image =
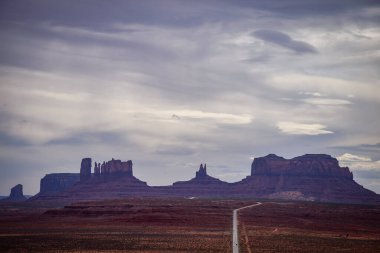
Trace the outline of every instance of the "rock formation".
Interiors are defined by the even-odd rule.
[[[224,182],[207,174],[206,164],[201,164],[193,179],[186,181],[179,181],[170,186],[158,186],[150,187],[144,182],[133,176],[132,168],[133,164],[131,160],[125,162],[113,159],[107,162],[95,163],[94,175],[91,174],[91,158],[83,158],[81,165],[80,181],[76,183],[68,177],[46,176],[41,182],[41,191],[57,191],[51,195],[41,195],[34,199],[48,199],[73,201],[98,199],[151,196],[178,197],[258,198],[264,198],[348,203],[380,203],[380,196],[375,193],[364,188],[353,180],[353,176],[347,167],[340,167],[336,159],[328,155],[309,154],[289,159],[270,154],[266,156],[254,159],[251,166],[251,175],[236,183],[230,183]]]
[[[353,180],[353,176],[347,167],[340,167],[337,160],[329,155],[319,154],[308,154],[290,159],[285,159],[273,154],[263,157],[255,158],[251,167],[251,175],[241,181],[234,184],[234,194],[241,196],[253,196],[269,198],[276,198],[306,200],[337,202],[368,203],[369,202],[379,201],[379,196],[373,192],[364,188]]]
[[[11,191],[9,197],[2,200],[3,201],[15,202],[24,201],[27,199],[23,194],[23,186],[20,184],[17,185],[10,189],[12,190]]]
[[[82,182],[87,180],[91,178],[91,170],[92,162],[91,158],[83,158],[81,163],[80,174],[80,181]]]
[[[43,177],[40,182],[40,194],[50,194],[60,192],[65,190],[72,186],[80,180],[80,174],[78,173],[51,173],[53,174],[48,174]]]
[[[201,164],[198,171],[196,172],[196,176],[188,181],[181,181],[173,183],[173,186],[177,186],[196,185],[204,185],[208,186],[213,185],[224,185],[229,184],[216,178],[212,177],[207,174],[206,164]]]
[[[132,170],[133,164],[131,160],[124,162],[120,160],[116,160],[112,158],[113,159],[107,162],[104,161],[101,166],[100,163],[95,163],[95,175],[100,174],[100,175],[117,174],[124,174],[129,176],[133,176],[133,172]]]
[[[273,154],[270,154],[264,157],[254,159],[251,168],[251,176],[258,175],[262,175],[273,176],[277,175],[302,176],[332,178],[344,178],[352,180],[353,176],[347,167],[340,167],[337,160],[329,155],[321,154],[308,154],[290,159],[285,159],[282,157],[277,156]]]
[[[162,195],[171,196],[196,197],[223,197],[228,196],[228,192],[230,188],[230,184],[208,175],[207,172],[206,164],[201,164],[198,171],[195,173],[195,177],[187,181],[180,181],[176,182],[171,186],[159,187],[155,187]]]
[[[196,177],[194,178],[200,179],[205,178],[209,175],[207,175],[206,164],[204,164],[204,167],[201,163],[199,170],[196,173]]]
[[[69,173],[64,176],[66,177],[58,176],[50,176],[44,179],[41,188],[44,193],[46,188],[51,192],[53,190],[57,190],[52,194],[43,194],[41,193],[32,198],[35,200],[55,200],[53,201],[61,200],[65,201],[70,200],[83,200],[98,199],[117,198],[131,196],[152,196],[153,188],[149,187],[146,183],[133,176],[133,172],[132,170],[133,164],[131,160],[125,162],[120,160],[113,159],[107,162],[100,163],[94,162],[94,174],[91,174],[91,158],[83,158],[81,164],[80,174],[71,174],[71,178]],[[79,182],[74,180],[77,179],[74,175],[79,175],[80,179]],[[59,175],[63,174],[55,174]]]
[[[94,175],[97,176],[101,175],[100,174],[100,163],[96,163],[95,161],[94,171]]]

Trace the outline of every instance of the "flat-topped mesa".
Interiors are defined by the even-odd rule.
[[[272,154],[271,154],[264,157],[256,158],[253,160],[251,168],[251,175],[260,175],[275,176],[277,175],[294,176],[323,177],[344,178],[352,180],[353,176],[347,167],[340,167],[337,159],[325,154],[308,154],[290,159],[286,159]]]
[[[77,173],[52,173],[50,174],[46,174],[40,181],[40,194],[51,194],[63,191],[68,188],[72,186],[80,180],[80,175]]]
[[[95,176],[98,176],[114,174],[121,174],[129,176],[133,176],[133,164],[131,160],[126,161],[116,160],[112,158],[113,159],[107,162],[104,161],[102,164],[98,163],[95,162],[95,167],[94,172]]]

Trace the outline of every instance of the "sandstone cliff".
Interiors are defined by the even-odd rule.
[[[133,164],[131,160],[126,161],[116,160],[113,157],[112,160],[105,162],[105,161],[101,164],[95,162],[95,166],[94,173],[96,175],[120,174],[124,174],[128,176],[133,176]]]
[[[308,154],[290,159],[285,159],[273,154],[271,154],[264,157],[254,159],[251,168],[251,176],[258,175],[262,175],[273,176],[277,175],[302,176],[332,178],[344,178],[352,180],[353,176],[347,167],[340,167],[337,160],[329,155],[321,154]]]
[[[42,189],[60,189],[67,187],[62,191],[58,191],[51,195],[44,195],[36,196],[32,199],[49,200],[47,199],[76,201],[81,200],[150,196],[181,197],[254,198],[263,198],[317,201],[351,203],[380,203],[380,196],[356,183],[353,179],[352,174],[347,167],[340,167],[336,159],[328,155],[309,154],[289,159],[270,154],[253,160],[251,168],[251,175],[236,183],[227,183],[208,175],[206,165],[201,164],[193,179],[186,181],[179,181],[170,186],[150,186],[133,176],[132,167],[132,161],[123,162],[115,159],[101,163],[95,163],[94,174],[91,174],[91,158],[85,158],[81,166],[81,180],[69,186],[64,180],[47,180]]]
[[[40,194],[50,194],[63,191],[67,189],[72,186],[80,180],[80,175],[77,173],[51,173],[53,174],[48,174],[43,177],[40,182]]]
[[[134,177],[132,168],[133,164],[131,160],[124,162],[120,160],[113,159],[107,162],[99,163],[95,163],[93,175],[91,172],[91,158],[84,158],[81,163],[80,176],[77,174],[57,174],[46,177],[41,181],[41,188],[43,193],[48,191],[52,194],[43,194],[41,193],[33,197],[33,200],[76,200],[84,200],[99,199],[116,198],[132,196],[150,196],[152,189],[144,182]],[[79,183],[78,181],[78,177],[80,177]]]
[[[352,174],[347,167],[340,167],[337,160],[329,155],[309,154],[289,159],[285,159],[276,155],[272,154],[267,156],[254,159],[251,168],[251,175],[241,181],[234,184],[234,194],[241,196],[254,196],[268,198],[274,198],[338,202],[367,203],[379,202],[379,196],[373,192],[364,188],[353,180]]]

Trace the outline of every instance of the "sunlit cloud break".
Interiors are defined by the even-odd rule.
[[[316,135],[327,134],[331,134],[334,132],[327,130],[325,130],[326,126],[321,124],[308,124],[292,122],[285,121],[277,122],[277,126],[280,131],[285,134],[290,135]]]
[[[346,166],[347,166],[354,171],[365,171],[369,170],[374,171],[380,171],[380,160],[375,161],[370,158],[370,157],[352,154],[348,153],[345,153],[337,157],[341,165]]]
[[[371,158],[363,156],[355,155],[348,153],[346,153],[336,158],[342,162],[367,162],[372,161]]]
[[[309,104],[318,105],[329,105],[333,106],[346,105],[352,104],[350,101],[342,99],[337,99],[319,98],[307,98],[302,100],[304,101],[304,102]]]
[[[193,110],[180,110],[178,111],[168,111],[160,112],[160,114],[171,115],[175,115],[176,120],[177,119],[202,119],[211,120],[217,123],[226,124],[249,124],[253,120],[253,116],[246,114],[234,114],[222,113],[208,112]]]

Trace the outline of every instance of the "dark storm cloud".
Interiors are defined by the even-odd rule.
[[[64,27],[57,27],[40,24],[13,24],[9,26],[3,25],[0,29],[4,31],[0,35],[0,64],[19,67],[44,70],[62,68],[56,59],[58,59],[63,62],[66,60],[71,62],[69,67],[74,67],[78,72],[87,70],[93,71],[94,65],[91,63],[102,61],[105,63],[113,62],[115,68],[115,64],[123,64],[127,60],[131,63],[137,63],[142,61],[146,64],[148,58],[150,62],[155,61],[161,61],[177,57],[175,53],[167,49],[155,45],[151,43],[142,41],[136,42],[128,39],[128,34],[133,32],[127,31],[122,34],[113,32],[109,33],[105,33],[78,28]],[[80,49],[84,44],[86,48],[93,48],[102,47],[105,51],[105,55],[98,55],[90,53],[86,53],[85,50],[71,51],[67,47],[76,47]],[[47,57],[55,61],[53,65]],[[74,58],[78,59],[75,61],[71,60]],[[106,63],[102,67],[107,67]]]
[[[278,31],[272,30],[257,30],[252,33],[253,36],[260,39],[280,46],[291,50],[296,53],[300,54],[311,53],[317,53],[317,50],[311,45],[305,42],[297,40],[292,39],[290,36],[284,33]]]
[[[365,8],[380,6],[379,1],[375,0],[365,0],[361,1],[357,0],[335,1],[327,0],[321,0],[317,1],[311,0],[289,0],[281,1],[273,0],[261,1],[239,0],[234,2],[235,4],[241,6],[241,7],[257,9],[274,13],[282,17],[286,17],[292,19],[303,17],[318,16],[335,15],[349,12],[353,10],[357,11],[358,9]]]
[[[289,158],[307,153],[334,153],[341,156],[341,150],[326,148],[341,143],[365,143],[371,139],[377,142],[379,121],[377,120],[379,95],[376,85],[378,78],[376,53],[378,49],[377,25],[372,25],[378,15],[375,1],[307,1],[303,0],[267,1],[178,1],[174,0],[120,1],[85,0],[81,1],[35,0],[29,1],[5,0],[0,2],[0,99],[9,105],[1,109],[8,118],[0,117],[0,168],[9,178],[0,182],[1,192],[8,193],[10,185],[16,182],[24,183],[27,192],[37,192],[39,177],[60,169],[77,171],[81,158],[87,156],[102,160],[111,158],[133,159],[137,176],[152,185],[169,184],[192,177],[200,162],[207,162],[209,168],[227,167],[223,179],[227,181],[237,181],[249,174],[250,156],[263,156],[270,152]],[[304,136],[296,126],[307,128],[321,126],[334,133],[327,135]],[[277,124],[287,120],[297,135],[287,135],[280,132]],[[360,154],[374,158],[378,148],[362,146]],[[303,56],[296,60],[291,53],[280,54],[266,42]],[[26,179],[34,175],[37,179],[32,182]],[[11,182],[6,187],[3,181]],[[317,98],[310,94],[321,94]]]
[[[97,26],[100,28],[104,25],[109,25],[109,22],[126,21],[133,21],[137,22],[155,20],[158,13],[155,8],[144,8],[144,5],[153,4],[152,6],[161,7],[153,1],[142,3],[140,1],[88,1],[86,0],[77,2],[69,1],[48,1],[38,0],[36,1],[2,1],[2,5],[1,20],[10,21],[17,21],[21,19],[33,22],[43,20],[49,21],[56,25],[91,26]]]
[[[339,146],[334,146],[330,147],[330,149],[339,150],[337,151],[344,152],[357,153],[362,154],[366,154],[372,158],[374,160],[380,160],[380,143],[376,143],[378,144],[361,144],[357,145]]]
[[[6,133],[0,132],[0,145],[13,146],[18,146],[22,147],[23,146],[27,146],[31,144],[24,140],[24,139],[12,136]]]
[[[380,151],[380,143],[375,143],[377,144],[363,144],[351,146],[337,146],[331,148],[333,148],[345,150],[358,151]]]
[[[165,147],[161,147],[155,152],[159,155],[170,155],[177,156],[177,155],[181,156],[192,155],[196,152],[194,149],[186,147],[180,146],[163,146]]]
[[[68,145],[66,146],[75,145],[90,145],[95,143],[100,144],[107,143],[115,145],[126,144],[128,143],[125,133],[113,132],[79,132],[77,133],[73,133],[69,136],[64,138],[58,138],[47,142],[45,145]]]
[[[378,144],[363,144],[359,146],[363,148],[363,149],[372,150],[376,150],[380,151],[380,143],[376,143]]]
[[[379,180],[380,178],[380,167],[379,170],[358,170],[353,172],[354,176],[358,178],[369,179],[375,179]]]
[[[202,8],[208,5],[198,1],[193,2],[164,0],[159,1],[151,0],[140,1],[134,0],[115,0],[109,1],[93,0],[71,1],[64,1],[54,0],[50,1],[40,0],[32,1],[2,1],[0,5],[0,21],[11,22],[16,22],[20,20],[24,20],[31,22],[44,20],[54,25],[79,26],[109,31],[115,29],[112,25],[116,23],[129,23],[151,25],[177,26],[184,27],[192,27],[197,26],[209,19]],[[209,12],[209,17],[218,19],[221,14]]]
[[[1,127],[8,122],[9,122],[14,118],[8,113],[7,112],[8,108],[8,104],[2,104],[0,107],[0,146],[17,146],[21,147],[30,145],[30,143],[24,139],[19,137],[10,135],[10,134],[5,131],[2,131],[4,127]],[[24,119],[20,119],[17,121],[21,124],[27,124],[28,122]]]
[[[151,0],[140,1],[134,0],[121,0],[103,1],[99,0],[65,1],[54,0],[50,1],[40,0],[29,1],[5,0],[0,2],[0,22],[11,23],[23,20],[29,23],[44,21],[54,25],[79,26],[98,30],[109,31],[117,29],[112,25],[116,23],[124,23],[168,26],[185,28],[198,26],[210,22],[228,22],[235,21],[244,16],[249,16],[249,9],[265,11],[281,18],[293,19],[317,16],[343,15],[367,8],[380,6],[379,1],[373,0],[360,1],[356,0],[336,1],[324,0],[320,1],[306,0],[291,0],[279,1],[275,0],[263,1],[254,0],[218,1],[214,0],[206,1],[183,1],[163,0],[159,1]],[[355,14],[351,18],[359,19],[358,22],[368,21],[377,23],[380,19],[380,14]]]

